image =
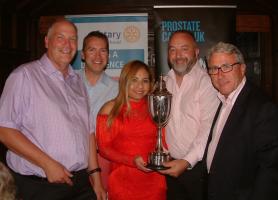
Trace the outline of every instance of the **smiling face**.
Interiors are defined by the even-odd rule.
[[[214,75],[210,75],[213,84],[216,89],[223,95],[227,98],[229,94],[235,90],[241,82],[245,75],[245,71],[246,67],[245,64],[236,64],[230,72],[223,73],[221,70],[218,70],[218,73]],[[220,53],[213,53],[210,58],[209,61],[208,66],[211,67],[216,67],[220,66],[224,64],[232,64],[238,62],[238,61],[235,54],[231,54],[219,52]]]
[[[199,49],[198,49],[193,37],[188,33],[182,32],[177,32],[171,37],[168,46],[168,62],[170,66],[175,72],[177,74],[182,76],[190,71],[196,62],[199,53]]]
[[[53,24],[51,28],[50,28],[46,37],[45,38],[45,46],[47,49],[47,55],[48,57],[56,68],[64,74],[67,73],[68,67],[70,63],[75,55],[77,48],[77,31],[73,24],[67,21],[61,21],[54,24]]]
[[[108,50],[108,46],[105,40],[102,38],[94,37],[94,36],[87,39],[86,44],[82,52],[82,58],[85,62],[85,64],[86,70],[87,70],[95,74],[101,74],[105,68],[108,62],[108,58],[109,54]]]
[[[128,85],[128,96],[130,100],[134,101],[138,101],[145,97],[149,92],[150,90],[151,84],[150,77],[148,73],[144,68],[140,68],[136,73],[134,76],[132,76],[130,81]]]

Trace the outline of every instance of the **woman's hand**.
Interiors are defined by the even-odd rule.
[[[147,163],[145,162],[141,156],[135,156],[134,161],[135,166],[140,170],[146,172],[150,172],[153,170],[146,168]]]
[[[107,193],[102,184],[102,183],[99,172],[92,174],[88,177],[90,177],[90,181],[94,191],[97,197],[97,200],[107,200]]]

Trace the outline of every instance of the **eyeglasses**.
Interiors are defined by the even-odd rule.
[[[225,73],[229,72],[233,70],[233,66],[237,65],[238,64],[242,64],[239,62],[237,62],[233,64],[223,64],[220,66],[216,66],[208,67],[208,74],[213,75],[218,74],[219,70],[221,69],[222,72]]]

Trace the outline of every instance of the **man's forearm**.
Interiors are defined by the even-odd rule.
[[[0,141],[10,150],[29,161],[30,162],[44,169],[49,161],[53,159],[51,158],[34,144],[22,133],[19,131],[15,129],[0,127]]]

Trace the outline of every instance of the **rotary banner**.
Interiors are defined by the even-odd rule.
[[[79,69],[84,67],[81,58],[81,51],[82,47],[83,39],[88,33],[92,31],[97,30],[104,33],[108,37],[110,50],[109,51],[109,62],[106,71],[110,76],[114,77],[118,77],[124,64],[125,64],[131,60],[140,60],[148,64],[148,13],[133,13],[131,14],[118,14],[84,15],[73,15],[65,16],[68,20],[72,21],[77,26],[78,30],[78,50],[77,55],[73,63],[74,69]]]

